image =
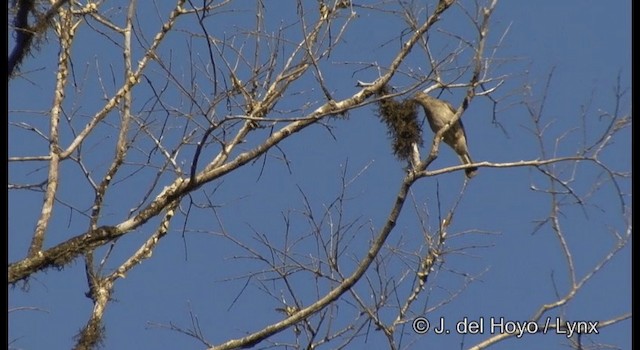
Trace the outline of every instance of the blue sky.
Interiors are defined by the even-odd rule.
[[[342,173],[349,180],[342,222],[354,224],[345,231],[349,252],[343,260],[343,271],[348,274],[366,251],[371,238],[383,224],[404,174],[404,164],[393,157],[386,132],[371,104],[349,112],[348,118],[328,120],[329,128],[313,125],[279,144],[284,153],[272,149],[266,157],[204,187],[193,199],[202,204],[208,194],[217,211],[194,208],[183,235],[184,214],[175,218],[170,231],[150,258],[116,283],[114,298],[105,315],[106,349],[203,348],[188,336],[153,325],[191,326],[190,312],[196,315],[207,339],[215,345],[281,320],[279,301],[264,290],[286,294],[278,284],[241,278],[266,267],[220,235],[224,231],[267,255],[268,251],[254,237],[262,236],[280,247],[288,239],[302,239],[297,247],[300,260],[315,253],[305,212],[311,209],[317,218],[340,194]],[[556,138],[564,135],[556,156],[573,156],[585,137],[592,142],[607,123],[600,116],[615,109],[614,89],[618,75],[622,88],[631,89],[630,1],[549,1],[500,1],[492,21],[488,51],[500,41],[494,74],[509,76],[496,95],[504,98],[497,110],[498,127],[492,122],[490,101],[477,97],[463,116],[471,152],[476,161],[513,162],[541,157],[530,119],[519,100],[540,101],[549,75],[553,72],[543,115],[546,147],[553,157]],[[425,317],[450,321],[496,317],[517,321],[530,318],[540,306],[567,292],[567,269],[560,247],[549,225],[535,232],[536,221],[549,216],[549,196],[531,188],[547,188],[548,182],[533,168],[481,168],[477,177],[470,181],[449,229],[447,248],[455,250],[433,274],[420,301],[428,308],[465,284],[461,272],[478,277],[457,298]],[[63,269],[36,273],[25,290],[9,286],[9,308],[30,307],[38,309],[9,313],[9,345],[15,349],[70,348],[74,336],[87,320],[91,311],[81,258]],[[564,198],[561,221],[580,279],[612,248],[612,230],[624,231],[625,225],[615,188],[605,180],[597,191],[589,191],[600,170],[591,164],[580,163],[573,187],[589,199],[583,208]],[[324,76],[337,100],[356,93],[356,80],[371,81],[379,76],[377,69],[366,69],[353,62],[372,62],[387,65],[401,44],[400,33],[406,26],[400,18],[356,6],[359,15],[331,57],[320,64],[330,73]],[[99,82],[112,92],[122,54],[82,29],[74,50],[74,80],[80,86],[66,106],[74,127],[82,126],[103,100]],[[548,315],[588,321],[609,319],[631,311],[631,249],[628,245],[596,275],[567,307]],[[430,229],[437,228],[440,214],[456,201],[464,176],[457,172],[423,179],[416,183],[387,245],[408,252],[418,251],[423,239],[415,216],[422,215]],[[47,117],[29,111],[47,111],[52,100],[51,85],[58,50],[53,35],[21,68],[29,74],[9,82],[9,120],[48,129]],[[145,157],[134,150],[125,172],[109,193],[101,224],[117,224],[140,199],[157,170],[135,167]],[[9,262],[25,257],[42,199],[41,192],[9,191]],[[116,114],[83,146],[87,165],[98,179],[111,160]],[[186,56],[189,45],[196,60],[208,61],[205,44],[196,38],[189,44],[183,34],[169,36],[158,52],[178,72],[189,73]],[[65,165],[58,200],[88,211],[93,197],[76,164]],[[45,245],[52,246],[86,230],[86,219],[60,204],[56,207]],[[470,28],[459,8],[453,8],[438,22],[431,35],[437,56],[457,47],[445,33],[470,34]],[[291,117],[287,111],[308,103],[310,112],[322,98],[311,76],[289,89],[302,93],[286,95],[273,114],[277,117]],[[211,31],[220,36],[253,26],[254,2],[245,2],[246,9],[221,13],[211,21]],[[402,346],[414,341],[412,348],[466,348],[490,336],[487,332],[476,335],[425,336],[408,338]],[[9,126],[9,156],[46,154],[48,143],[21,129]],[[600,159],[616,171],[630,172],[631,138],[629,127],[602,154]],[[496,344],[493,349],[560,349],[568,346],[562,335],[533,335]],[[136,250],[158,223],[157,219],[119,240],[107,267],[112,268]],[[631,349],[631,323],[628,319],[582,341],[611,344]],[[266,2],[266,29],[274,31],[284,23],[295,23],[295,2]],[[10,183],[38,183],[47,177],[45,164],[9,163]],[[302,273],[292,278],[305,306],[327,291],[327,284],[316,286],[312,275]],[[423,51],[414,48],[401,69],[428,72]],[[430,170],[458,164],[454,153],[444,146]],[[397,281],[407,259],[388,258],[382,269]],[[140,16],[139,25],[149,41],[159,23],[155,15]],[[339,304],[338,326],[350,322],[359,311],[347,302]],[[148,85],[141,85],[134,103],[138,110],[148,109],[151,102]],[[367,348],[387,348],[383,335],[372,329],[365,342]],[[162,101],[177,108],[187,108],[183,96],[167,94]],[[458,107],[465,93],[459,88],[441,96]],[[400,88],[413,82],[406,74],[398,74],[390,83]],[[201,71],[195,78],[204,93],[213,91]],[[244,150],[262,139],[270,131],[265,129],[248,139]],[[284,30],[289,39],[300,39],[299,24]],[[621,113],[631,113],[629,92],[621,100]],[[630,181],[621,182],[625,202],[630,207]],[[189,165],[193,148],[182,151],[177,160]],[[276,337],[280,341],[294,341],[290,328]],[[146,75],[153,80],[164,73],[153,65]],[[367,284],[362,280],[355,288],[363,296],[368,296]],[[195,23],[179,23],[179,29],[197,30]],[[567,177],[574,165],[557,164]],[[121,18],[115,4],[106,3],[116,18]],[[215,147],[204,150],[203,158],[214,156]],[[381,315],[389,322],[394,313],[386,309]],[[587,132],[581,131],[583,110],[586,115]],[[151,148],[141,135],[140,149]],[[531,97],[525,96],[523,86],[530,86]],[[68,142],[72,133],[68,130],[61,138]],[[307,209],[301,190],[312,205]],[[425,131],[426,145],[433,135]],[[98,64],[103,76],[95,78]],[[400,295],[412,287],[405,283]],[[365,346],[360,338],[354,348]],[[160,178],[169,184],[171,175]],[[157,9],[166,17],[167,8]],[[285,220],[290,220],[288,235]]]

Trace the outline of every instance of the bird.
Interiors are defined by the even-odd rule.
[[[414,100],[423,107],[426,118],[433,132],[436,133],[454,118],[456,110],[450,103],[433,97],[421,91],[414,96]],[[470,155],[467,143],[467,139],[462,120],[458,119],[443,135],[443,141],[455,151],[463,164],[472,164],[473,162]],[[466,178],[471,178],[477,174],[478,167],[470,167],[465,169]]]

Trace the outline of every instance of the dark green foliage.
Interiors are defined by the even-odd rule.
[[[412,144],[415,143],[420,147],[423,143],[421,126],[418,121],[417,103],[412,99],[407,99],[400,101],[390,98],[383,98],[378,101],[378,115],[385,123],[387,127],[389,135],[392,141],[393,152],[396,157],[402,160],[409,159],[412,152]],[[381,97],[388,94],[388,88],[386,86],[377,94]]]

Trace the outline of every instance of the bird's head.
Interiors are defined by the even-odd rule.
[[[417,102],[424,106],[425,105],[430,104],[438,100],[434,98],[423,91],[419,91],[414,95],[413,99]]]

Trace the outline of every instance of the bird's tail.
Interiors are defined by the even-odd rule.
[[[477,174],[478,168],[479,167],[471,167],[465,169],[465,174],[467,178],[471,178],[475,176]],[[468,152],[465,153],[459,156],[459,157],[462,163],[466,165],[467,164],[472,164],[473,162]]]

